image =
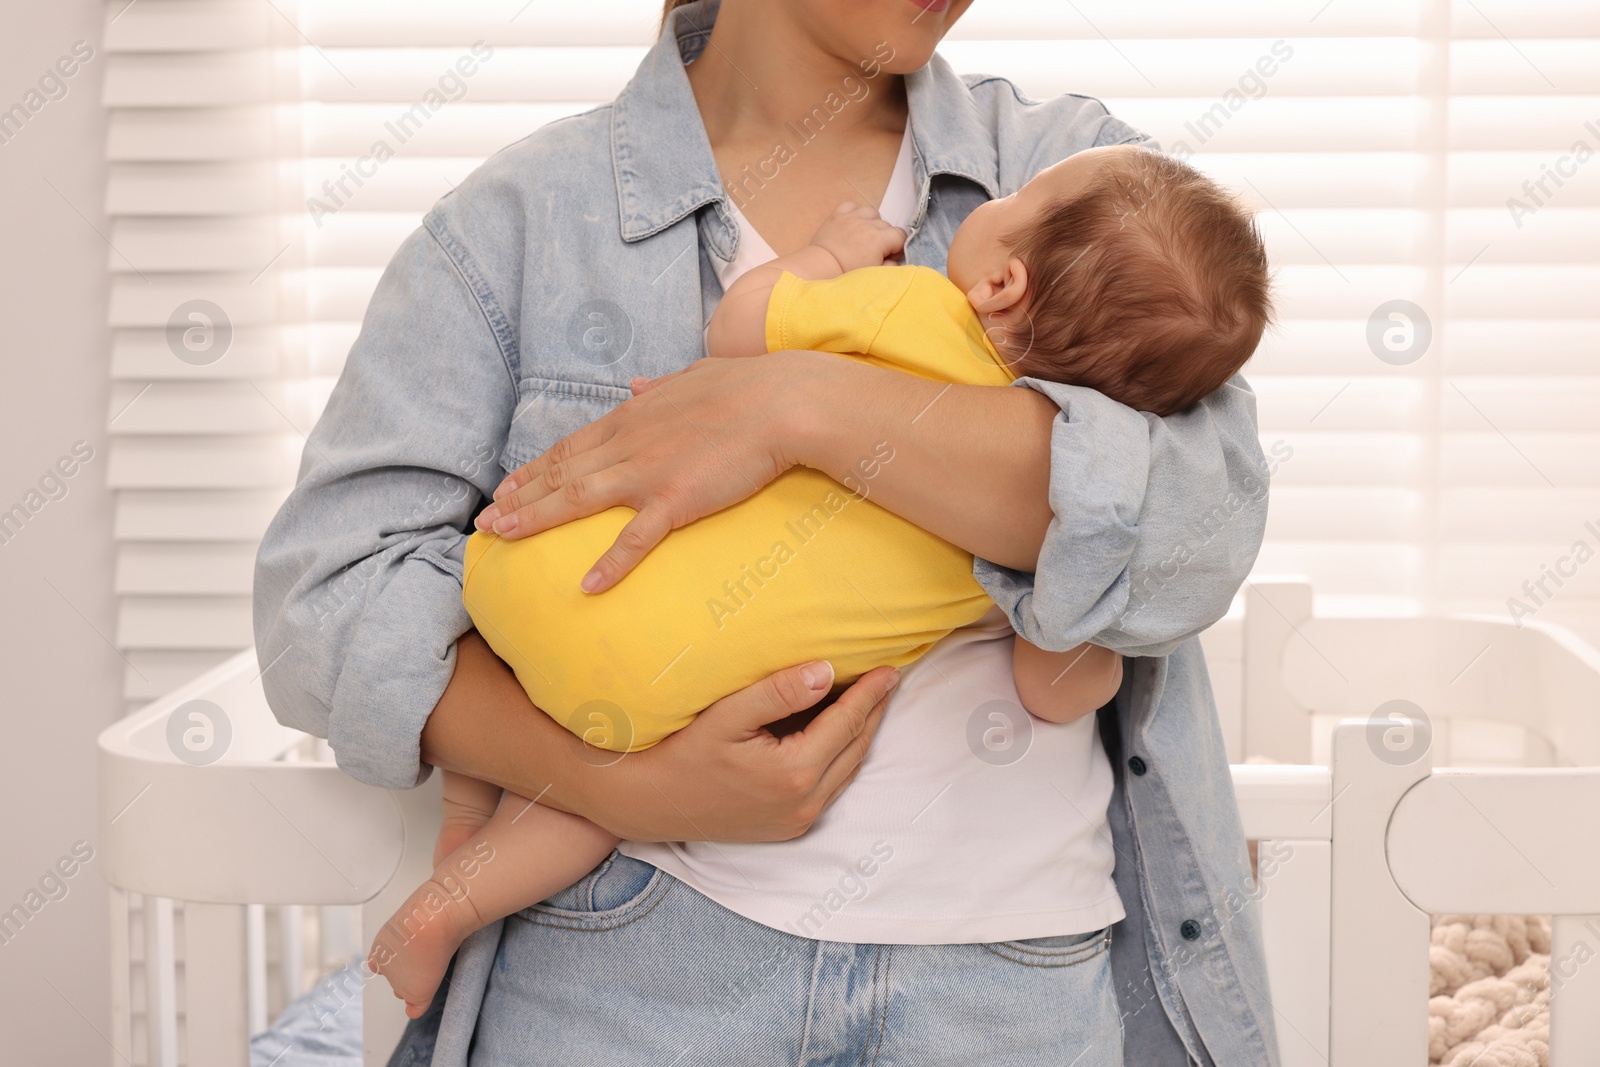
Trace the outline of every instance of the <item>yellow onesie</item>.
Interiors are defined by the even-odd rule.
[[[792,469],[743,502],[674,531],[614,588],[595,596],[580,591],[578,582],[636,512],[622,506],[524,539],[507,542],[492,534],[475,533],[466,545],[464,603],[482,637],[512,668],[536,705],[592,745],[620,752],[647,748],[682,727],[709,704],[789,666],[817,658],[831,661],[841,684],[877,666],[909,664],[950,631],[976,622],[993,604],[972,577],[973,556],[871,502],[871,473],[893,460],[894,427],[886,427],[874,454],[862,457],[861,495],[809,468]],[[940,273],[924,266],[887,266],[856,270],[829,281],[805,281],[785,272],[772,292],[765,329],[768,350],[814,349],[939,381],[1003,387],[1013,381],[964,295]]]

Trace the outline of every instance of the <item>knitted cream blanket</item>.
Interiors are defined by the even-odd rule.
[[[1434,916],[1430,952],[1429,1067],[1547,1067],[1549,1056],[1550,925],[1547,916]]]

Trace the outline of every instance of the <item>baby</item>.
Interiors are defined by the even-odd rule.
[[[724,295],[706,332],[711,357],[748,357],[783,349],[815,349],[937,380],[999,386],[1024,376],[1091,387],[1129,406],[1162,415],[1183,411],[1233,377],[1255,349],[1271,314],[1266,256],[1252,220],[1226,193],[1185,164],[1136,145],[1086,150],[1046,169],[1012,195],[980,205],[959,227],[948,248],[947,277],[925,267],[891,265],[906,237],[869,208],[845,203],[819,228],[810,246],[746,272]],[[654,745],[716,700],[793,663],[826,658],[840,686],[878,664],[908,664],[955,628],[973,624],[994,606],[971,577],[972,557],[812,470],[792,470],[746,501],[675,531],[616,587],[596,596],[581,594],[579,579],[634,513],[622,507],[511,543],[481,533],[468,541],[463,599],[483,638],[512,666],[535,704],[592,745],[621,753]],[[493,785],[445,771],[443,828],[435,850],[435,873],[384,927],[368,960],[417,1016],[432,999],[451,956],[467,934],[570,885],[606,856],[618,839],[581,818],[507,795]],[[1121,685],[1122,657],[1093,645],[1052,653],[1016,638],[1013,663],[1018,697],[1030,714],[1069,723],[1105,704]],[[888,441],[873,462],[893,459]]]

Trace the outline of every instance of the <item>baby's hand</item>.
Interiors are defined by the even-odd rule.
[[[838,261],[842,270],[847,272],[857,268],[884,265],[903,250],[906,235],[904,231],[883,221],[876,209],[849,201],[841,204],[832,215],[820,226],[811,243],[825,249]]]

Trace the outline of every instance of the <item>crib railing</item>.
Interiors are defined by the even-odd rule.
[[[101,830],[106,877],[111,884],[113,1044],[113,1063],[157,1066],[240,1067],[248,1063],[248,1036],[265,1026],[268,908],[276,910],[281,928],[279,969],[286,995],[300,992],[303,906],[314,905],[325,935],[330,906],[360,908],[359,950],[428,871],[438,812],[436,784],[405,792],[374,789],[343,775],[329,759],[319,759],[306,734],[279,726],[265,703],[253,654],[244,653],[104,731],[100,739]],[[367,1062],[383,1063],[406,1020],[385,983],[378,979],[361,983]],[[184,731],[221,749],[210,763],[188,762],[212,756],[185,746]],[[135,966],[131,946],[142,948]]]
[[[1246,835],[1258,843],[1259,882],[1240,906],[1260,909],[1285,1067],[1417,1067],[1426,1063],[1429,914],[1498,912],[1555,916],[1553,960],[1567,961],[1552,1006],[1552,1065],[1587,1064],[1600,1042],[1600,965],[1581,966],[1600,946],[1600,855],[1588,845],[1600,806],[1600,656],[1567,633],[1482,620],[1316,619],[1303,583],[1257,584],[1248,593],[1242,638],[1243,729],[1247,753],[1291,762],[1234,766],[1233,777]],[[277,908],[282,944],[299,944],[291,929],[298,908],[360,908],[362,945],[426,873],[438,814],[435,788],[389,793],[344,777],[305,735],[276,724],[264,702],[253,655],[245,653],[106,730],[100,738],[101,836],[112,899],[113,1064],[231,1067],[248,1063],[248,1038],[265,1021],[266,917]],[[1529,732],[1528,761],[1552,766],[1479,770],[1432,767],[1455,721],[1513,723]],[[1374,741],[1373,712],[1395,698],[1413,701],[1427,716],[1434,735],[1408,762]],[[405,1020],[381,978],[361,982],[366,1064],[384,1064]],[[224,718],[232,736],[218,758],[186,748],[185,727],[201,748],[209,735],[197,715]],[[1311,742],[1313,722],[1343,720],[1324,742]],[[288,959],[279,965],[290,992],[300,970]],[[1307,762],[1316,747],[1328,753],[1328,766]]]
[[[1580,964],[1600,952],[1600,856],[1584,839],[1600,815],[1600,653],[1559,627],[1481,618],[1315,618],[1309,584],[1292,581],[1247,586],[1242,639],[1242,727],[1247,755],[1296,765],[1234,767],[1235,783],[1262,775],[1314,775],[1306,760],[1322,754],[1330,766],[1318,791],[1303,777],[1295,806],[1316,805],[1318,815],[1293,842],[1296,858],[1320,840],[1326,853],[1310,848],[1308,869],[1285,868],[1291,892],[1260,887],[1272,985],[1285,1065],[1426,1064],[1430,914],[1547,914],[1552,916],[1551,1064],[1558,1067],[1591,1063],[1600,1044],[1600,967]],[[1484,724],[1516,727],[1522,734],[1522,767],[1450,768],[1453,744]],[[1271,834],[1267,821],[1289,813],[1281,799],[1254,811],[1249,786],[1239,794],[1248,837]],[[1408,752],[1385,747],[1396,730]],[[1326,1016],[1327,1045],[1318,1043]]]

